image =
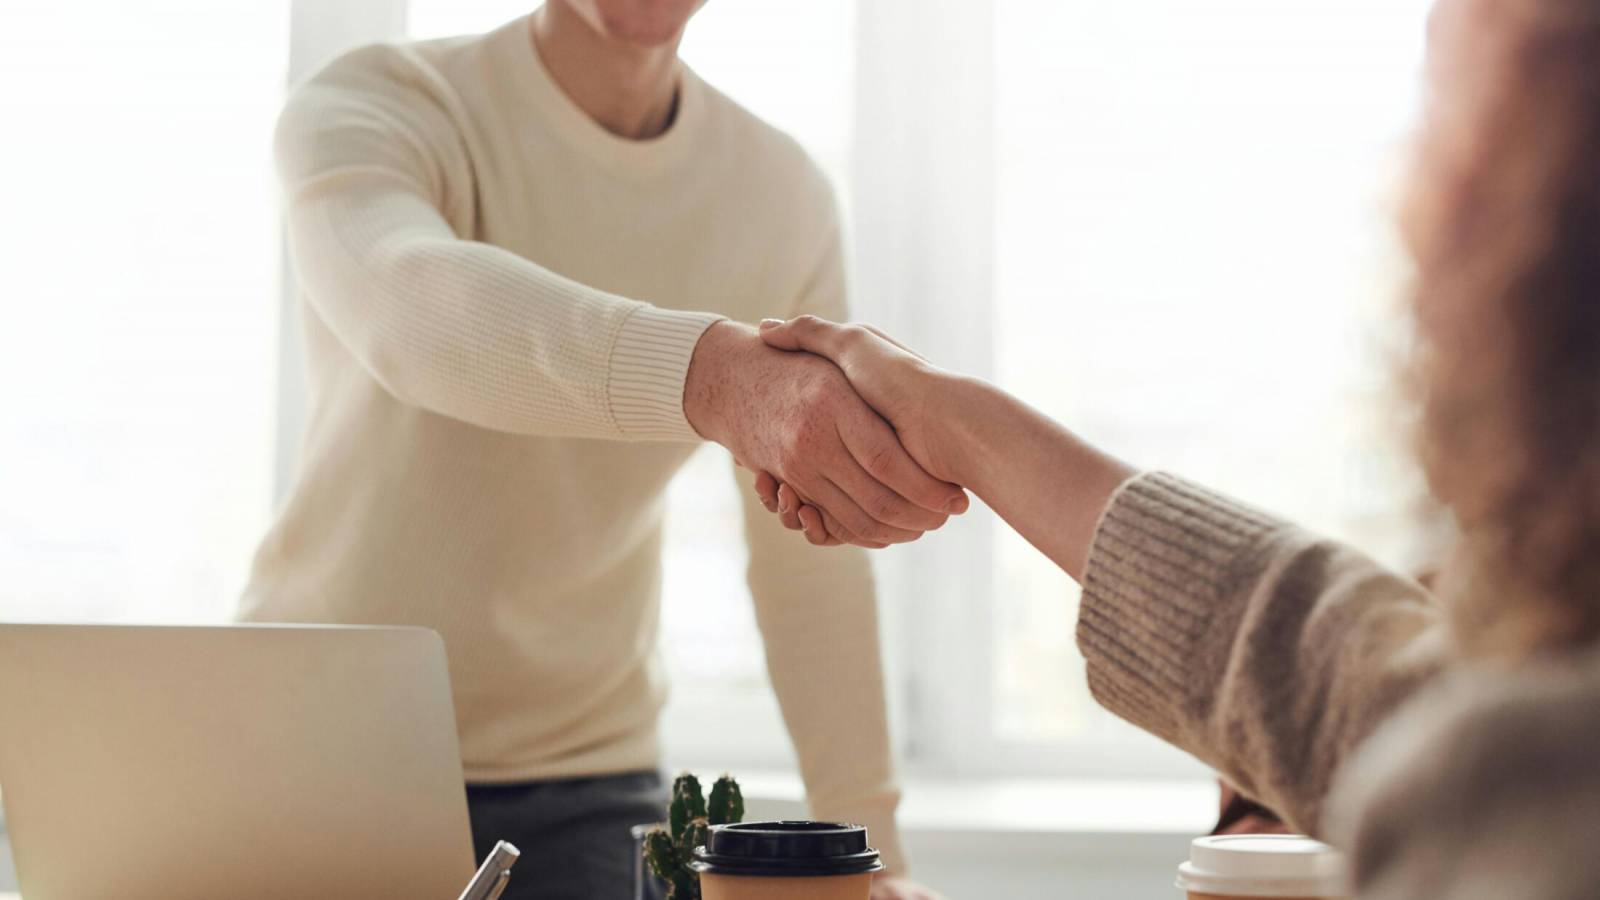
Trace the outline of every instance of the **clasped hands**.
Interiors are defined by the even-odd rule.
[[[938,418],[930,415],[942,379],[950,377],[870,326],[836,324],[809,315],[789,321],[766,320],[758,330],[726,321],[711,326],[697,347],[686,380],[684,409],[691,424],[703,436],[726,446],[740,465],[757,473],[756,490],[765,506],[816,545],[852,544],[873,549],[914,540],[969,508],[957,462],[937,430]]]

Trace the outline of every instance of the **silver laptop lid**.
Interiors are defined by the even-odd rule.
[[[437,633],[417,628],[259,625],[207,627],[0,625],[0,786],[23,896],[58,900],[364,897],[432,899],[454,897],[474,871],[462,771],[444,652]]]

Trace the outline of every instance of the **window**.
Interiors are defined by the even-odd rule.
[[[1376,552],[1399,566],[1416,561],[1409,502],[1418,490],[1403,462],[1391,385],[1403,264],[1389,221],[1393,183],[1417,100],[1426,3],[1415,0],[1281,2],[1238,0],[1219,5],[1152,0],[1107,4],[1001,0],[995,8],[995,376],[1001,384],[1134,462],[1176,470]],[[998,743],[1025,746],[1105,739],[1141,743],[1089,700],[1072,638],[1074,585],[1008,529],[995,533],[993,733]]]
[[[275,350],[280,256],[269,134],[284,88],[288,11],[286,2],[212,4],[172,0],[72,3],[7,3],[0,35],[0,115],[12,126],[0,147],[0,168],[9,173],[0,228],[4,257],[6,327],[0,330],[0,379],[6,398],[0,443],[0,620],[219,620],[232,611],[251,552],[266,525],[271,497]]]
[[[1416,492],[1389,389],[1402,333],[1394,307],[1406,272],[1387,216],[1418,94],[1426,4],[1419,1],[1277,4],[1248,0],[1201,6],[1170,0],[1110,4],[1020,0],[977,6],[952,0],[883,0],[859,6],[854,200],[858,307],[934,360],[991,378],[1134,462],[1178,471],[1409,565],[1425,557],[1411,513]],[[1188,777],[1204,770],[1097,708],[1088,695],[1073,638],[1076,590],[1068,579],[981,509],[921,544],[884,554],[908,755],[918,764],[954,773]]]

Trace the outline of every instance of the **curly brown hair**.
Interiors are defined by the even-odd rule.
[[[1453,598],[1462,640],[1476,650],[1524,653],[1600,644],[1600,3],[1595,0],[1444,0],[1434,15],[1430,72],[1432,91],[1403,224],[1418,268],[1414,310],[1419,349],[1416,376],[1422,403],[1421,457],[1434,492],[1456,512],[1475,571],[1471,586]]]

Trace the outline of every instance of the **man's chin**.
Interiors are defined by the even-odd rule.
[[[607,35],[613,40],[641,49],[653,49],[674,44],[680,39],[683,29],[683,24],[655,26],[628,23],[621,27],[612,26],[607,28]]]

